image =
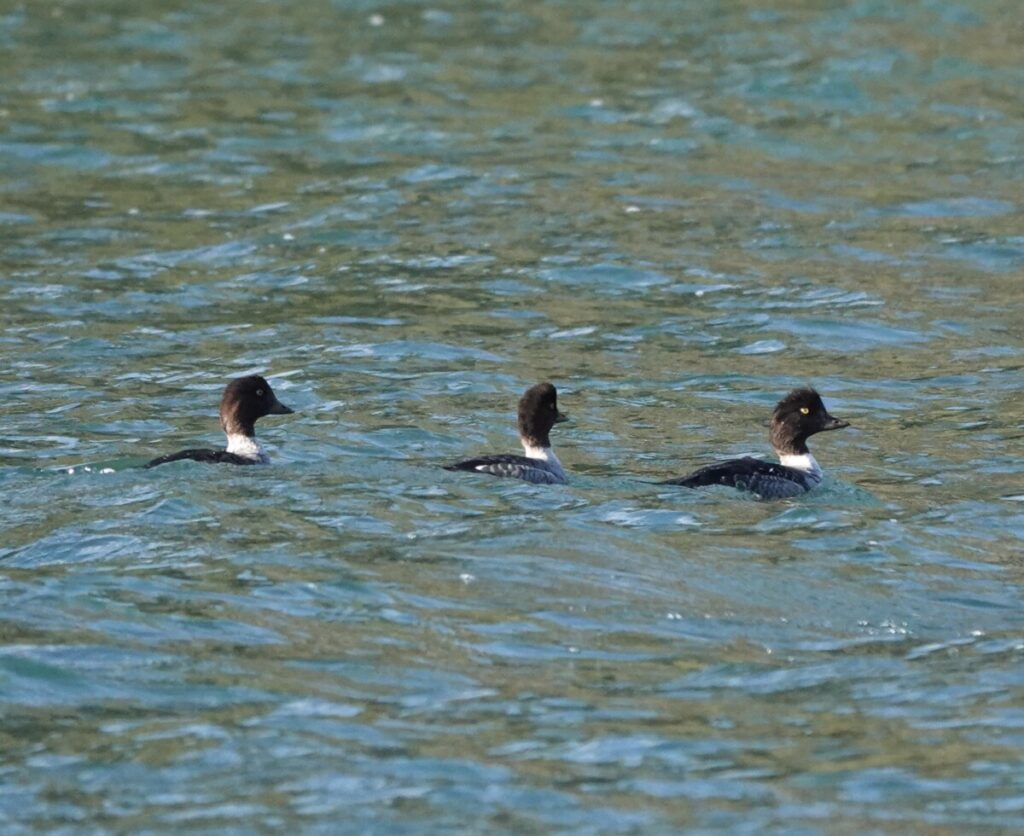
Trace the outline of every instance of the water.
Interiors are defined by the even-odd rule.
[[[3,303],[0,450],[0,820],[4,831],[406,832],[951,831],[1024,828],[1024,571],[1021,152],[1019,5],[1004,1],[762,5],[743,3],[111,3],[6,5],[0,17],[0,291]],[[853,428],[814,439],[828,482],[804,501],[773,503],[645,485],[728,454],[767,453],[764,420],[780,394],[809,381]],[[514,449],[514,403],[526,385],[551,378],[574,421],[554,431],[572,486],[541,488],[439,470],[456,457]],[[261,371],[298,414],[260,422],[272,468],[131,467],[158,453],[219,440],[214,408],[226,379]]]

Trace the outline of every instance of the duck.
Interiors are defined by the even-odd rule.
[[[518,401],[518,426],[520,441],[524,450],[524,455],[508,454],[486,455],[443,466],[448,471],[465,471],[509,478],[514,478],[537,484],[567,484],[565,472],[551,445],[550,432],[554,425],[568,420],[568,416],[558,410],[557,389],[549,382],[542,382],[528,388]]]
[[[708,465],[684,476],[663,481],[658,484],[695,488],[722,485],[751,493],[762,499],[773,499],[795,497],[814,489],[823,481],[823,471],[807,446],[807,439],[817,433],[836,430],[850,426],[848,422],[832,416],[827,410],[818,392],[810,387],[795,388],[779,401],[773,411],[769,426],[769,440],[780,462],[776,463],[751,457],[732,459]]]
[[[222,450],[203,448],[188,449],[154,458],[144,466],[150,468],[176,461],[190,460],[204,463],[242,465],[269,464],[271,459],[257,440],[255,433],[255,422],[263,416],[293,414],[293,410],[279,401],[269,383],[261,375],[250,375],[237,378],[228,383],[221,398],[219,410],[221,426],[227,437],[227,447]]]

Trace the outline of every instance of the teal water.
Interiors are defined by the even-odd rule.
[[[1019,4],[1001,0],[763,4],[743,2],[171,2],[0,5],[0,299],[0,826],[4,831],[115,832],[951,832],[1024,829],[1024,319],[1021,314],[1024,115]],[[728,454],[767,453],[764,422],[778,396],[809,382],[853,428],[814,440],[829,481],[803,501],[768,503],[646,485]],[[472,454],[515,450],[514,403],[525,386],[551,378],[574,421],[554,430],[572,485],[551,489],[445,472],[438,465]],[[260,422],[273,467],[236,469],[180,464],[145,472],[132,466],[180,447],[220,443],[215,405],[228,378],[262,372],[297,414]]]

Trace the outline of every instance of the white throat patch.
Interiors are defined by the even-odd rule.
[[[551,447],[538,447],[531,444],[525,439],[521,438],[525,457],[548,464],[548,469],[558,474],[564,478],[565,476],[564,471],[559,460]]]
[[[236,433],[231,433],[226,435],[228,441],[226,451],[233,454],[265,464],[269,464],[269,457],[255,438],[247,435]]]
[[[807,474],[818,481],[822,478],[822,470],[811,453],[804,454],[779,454],[780,463],[784,466],[799,470]]]

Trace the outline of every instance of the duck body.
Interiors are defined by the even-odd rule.
[[[536,484],[565,484],[567,480],[566,474],[551,445],[550,432],[554,425],[569,419],[557,408],[557,391],[553,385],[545,382],[536,385],[527,390],[520,399],[517,410],[520,439],[525,455],[508,454],[486,455],[444,466],[446,470],[476,472],[501,477],[518,479]]]

